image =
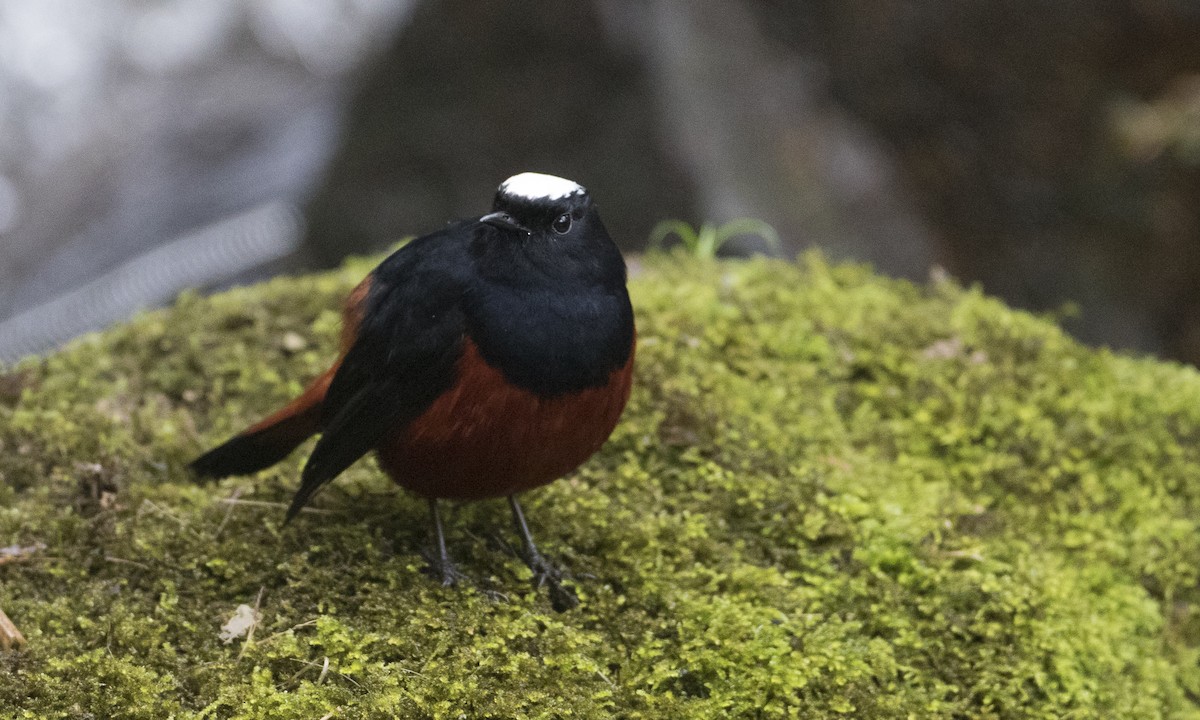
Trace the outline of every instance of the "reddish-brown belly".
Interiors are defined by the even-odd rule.
[[[427,411],[377,450],[381,465],[398,484],[427,498],[476,499],[506,496],[548,483],[572,471],[596,452],[610,435],[629,397],[632,373],[633,353],[624,367],[613,372],[606,386],[547,399],[513,386],[483,360],[474,344],[468,340],[458,367],[458,379],[454,387],[433,403]]]

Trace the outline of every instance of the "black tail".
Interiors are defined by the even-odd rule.
[[[317,379],[298,397],[279,411],[193,461],[189,466],[198,477],[217,479],[229,476],[250,474],[266,468],[279,462],[319,429],[324,396],[336,367]]]
[[[188,466],[198,477],[216,479],[229,476],[250,474],[274,465],[285,458],[312,433],[293,432],[289,433],[279,432],[287,422],[256,432],[240,434],[197,458]]]

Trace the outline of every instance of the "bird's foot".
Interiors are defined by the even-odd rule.
[[[516,528],[522,539],[524,551],[521,556],[533,573],[533,580],[536,588],[547,587],[553,608],[560,613],[578,606],[579,601],[575,593],[561,584],[565,572],[541,555],[534,542],[523,512],[515,495],[510,495],[508,499],[513,515]]]
[[[438,552],[426,551],[421,554],[428,564],[421,570],[440,582],[445,587],[455,586],[460,582],[469,580],[468,576],[459,571],[453,562],[447,557],[439,557]]]
[[[569,588],[562,584],[563,577],[570,577],[562,569],[544,557],[540,552],[535,551],[524,558],[528,566],[533,573],[533,583],[536,588],[547,587],[552,606],[557,612],[564,612],[574,608],[579,605],[579,600],[576,594]]]

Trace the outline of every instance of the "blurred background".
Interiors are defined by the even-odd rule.
[[[0,5],[0,361],[11,361],[167,301],[185,287],[213,288],[323,266],[488,209],[496,184],[514,172],[539,169],[587,184],[624,249],[637,251],[659,219],[723,222],[758,217],[778,229],[788,255],[815,244],[835,258],[868,261],[887,274],[922,280],[936,267],[1029,310],[1064,312],[1069,329],[1083,340],[1200,364],[1200,4],[1193,0],[595,0],[1,0]],[[762,250],[761,239],[746,236],[729,248],[737,254]]]

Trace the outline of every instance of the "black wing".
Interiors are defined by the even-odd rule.
[[[286,515],[289,522],[318,490],[395,431],[421,414],[454,383],[456,363],[463,347],[464,323],[461,305],[465,284],[460,274],[463,263],[451,253],[453,242],[445,242],[442,248],[430,248],[430,235],[401,249],[375,270],[366,310],[355,341],[344,358],[326,393],[322,411],[322,434],[302,473],[301,484]]]

